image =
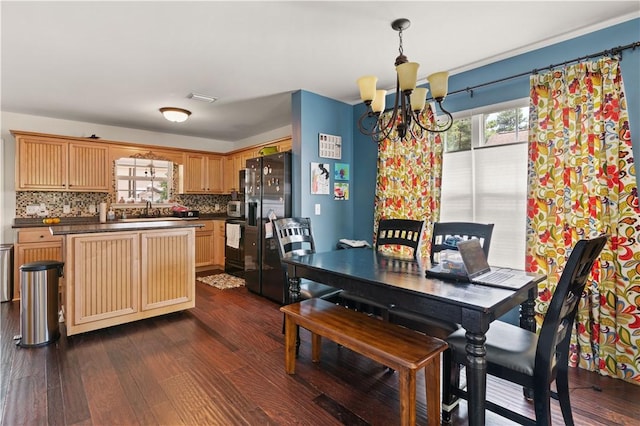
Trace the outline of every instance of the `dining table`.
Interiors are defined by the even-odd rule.
[[[537,284],[547,277],[532,273],[530,282],[515,290],[509,290],[464,282],[427,277],[425,273],[430,266],[429,259],[398,258],[380,253],[370,247],[322,252],[281,259],[287,268],[289,284],[287,303],[294,303],[300,299],[300,279],[308,279],[348,291],[353,294],[385,304],[391,308],[396,307],[424,314],[459,324],[466,330],[467,343],[466,347],[467,355],[466,371],[468,391],[468,417],[470,425],[484,425],[487,371],[485,339],[491,323],[515,307],[520,306],[520,326],[529,330],[535,330],[534,313],[534,303],[537,292]]]

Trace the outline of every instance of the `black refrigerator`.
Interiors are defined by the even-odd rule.
[[[245,212],[246,218],[244,246],[245,264],[245,280],[247,289],[252,292],[258,294],[283,305],[286,286],[278,250],[278,243],[270,220],[291,216],[291,152],[284,152],[246,160],[245,191]]]

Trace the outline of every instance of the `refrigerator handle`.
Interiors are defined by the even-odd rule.
[[[257,218],[258,206],[258,202],[248,202],[248,211],[246,212],[247,218],[247,225],[252,226],[257,226]]]

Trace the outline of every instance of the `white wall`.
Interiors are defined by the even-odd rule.
[[[277,129],[239,141],[233,142],[163,133],[89,123],[7,112],[2,111],[0,115],[0,136],[1,140],[0,159],[2,166],[0,174],[0,187],[3,191],[0,195],[0,243],[14,243],[14,232],[11,227],[15,216],[15,140],[10,130],[44,133],[56,135],[79,137],[88,137],[94,134],[105,140],[181,148],[224,153],[256,144],[285,137],[291,135],[291,126],[287,126]]]

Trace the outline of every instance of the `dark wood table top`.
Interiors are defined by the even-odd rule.
[[[417,260],[392,258],[378,253],[371,249],[338,250],[282,260],[294,268],[296,277],[307,278],[347,290],[358,295],[419,312],[428,311],[443,319],[448,319],[466,326],[461,315],[463,311],[477,312],[478,316],[488,316],[489,322],[502,315],[528,298],[528,292],[545,277],[532,274],[532,281],[516,291],[495,288],[483,285],[429,278],[425,276],[426,269],[430,266],[428,260]]]

